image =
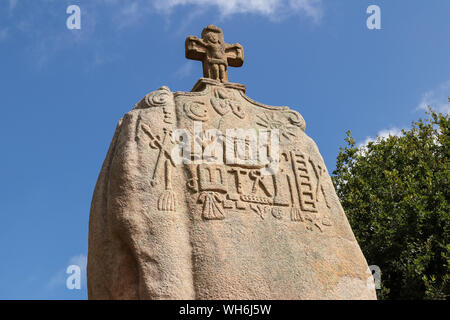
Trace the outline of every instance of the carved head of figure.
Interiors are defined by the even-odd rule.
[[[208,32],[205,36],[205,41],[209,42],[210,43],[215,44],[219,42],[218,35],[213,32]]]
[[[224,43],[224,41],[223,34],[221,29],[213,25],[210,25],[203,29],[202,34],[202,38],[207,42],[213,44],[220,44]]]

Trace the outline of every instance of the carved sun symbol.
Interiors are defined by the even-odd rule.
[[[275,129],[279,130],[279,134],[289,141],[291,137],[295,137],[295,132],[294,134],[295,127],[290,125],[287,125],[281,121],[275,119],[275,117],[274,113],[270,113],[270,115],[265,112],[264,113],[264,117],[259,115],[256,116],[260,119],[255,123],[269,130],[271,130]]]

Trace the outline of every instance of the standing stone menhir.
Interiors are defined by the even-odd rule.
[[[88,294],[90,299],[375,299],[376,295],[367,263],[352,232],[316,144],[305,133],[305,121],[299,113],[286,107],[269,106],[254,101],[245,95],[245,85],[228,82],[228,68],[243,65],[244,55],[242,45],[225,43],[221,29],[211,25],[203,30],[201,38],[191,36],[186,39],[186,58],[202,61],[204,77],[197,82],[191,92],[171,92],[167,86],[148,94],[120,120],[98,179],[93,197],[90,216],[88,266]]]

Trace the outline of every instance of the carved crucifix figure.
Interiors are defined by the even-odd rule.
[[[185,44],[186,54],[186,58],[194,60],[200,60],[203,64],[203,74],[205,78],[210,78],[224,83],[228,82],[228,66],[237,67],[243,66],[244,57],[243,47],[239,44],[229,44],[225,43],[222,30],[214,25],[210,25],[202,30],[202,38],[200,39],[194,36],[187,37]]]

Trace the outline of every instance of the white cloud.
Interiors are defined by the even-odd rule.
[[[402,133],[400,128],[394,127],[390,129],[385,129],[380,131],[377,133],[377,137],[379,137],[382,139],[388,138],[390,136],[395,136],[399,137],[402,136]],[[366,146],[369,142],[374,142],[378,139],[369,136],[361,143],[356,146],[359,148]]]
[[[450,96],[450,79],[448,81],[442,84],[438,87],[423,94],[421,100],[419,104],[415,110],[423,110],[427,111],[429,106],[434,110],[438,112],[446,113],[450,113],[450,101],[448,100]],[[400,128],[394,127],[390,129],[385,129],[378,132],[377,136],[383,139],[392,136],[401,136],[403,135]],[[378,139],[373,137],[367,136],[365,140],[357,145],[358,148],[364,147],[370,142],[374,142]]]
[[[266,15],[269,15],[276,11],[281,1],[277,0],[248,0],[244,1],[234,0],[155,0],[155,7],[160,10],[169,10],[175,7],[186,5],[209,6],[214,6],[218,8],[221,14],[225,15],[229,15],[237,13],[254,13]]]
[[[290,7],[296,11],[305,12],[307,16],[311,17],[312,18],[317,22],[318,21],[322,18],[323,14],[323,10],[321,0],[290,0],[289,3],[290,3]]]
[[[175,32],[179,34],[185,34],[186,26],[206,15],[224,18],[232,17],[238,14],[253,14],[272,21],[279,21],[285,18],[294,16],[303,17],[315,23],[319,23],[323,13],[323,0],[103,0],[89,1],[82,4],[82,29],[75,32],[68,32],[63,26],[56,28],[52,24],[56,21],[63,21],[64,14],[57,10],[53,10],[52,6],[57,0],[47,0],[40,3],[32,1],[27,6],[28,10],[18,12],[23,1],[15,0],[5,0],[6,9],[15,21],[9,29],[0,29],[0,42],[8,40],[16,31],[26,35],[29,40],[27,44],[30,58],[36,68],[42,68],[50,61],[54,55],[71,48],[82,45],[91,47],[93,67],[117,59],[108,52],[104,52],[102,43],[96,38],[97,22],[105,14],[107,21],[102,21],[102,25],[110,24],[118,31],[128,27],[140,27],[144,20],[155,14],[163,15],[166,22],[169,26],[173,18],[177,17]],[[51,23],[41,25],[43,15]],[[71,0],[65,0],[68,4]],[[177,15],[171,14],[177,11]],[[180,73],[181,78],[184,73]],[[36,25],[40,25],[37,29]]]
[[[217,9],[221,17],[227,17],[236,14],[254,14],[264,16],[272,20],[280,20],[290,15],[305,15],[310,18],[315,22],[319,22],[323,14],[322,0],[135,0],[122,7],[122,12],[124,17],[136,17],[140,18],[144,13],[154,9],[159,13],[168,14],[173,10],[177,8],[191,6],[196,10],[200,9],[213,8]],[[117,1],[110,1],[111,4],[117,4]]]
[[[415,110],[428,110],[429,105],[433,110],[444,113],[450,113],[450,102],[447,100],[450,96],[450,80],[440,85],[438,88],[429,91],[423,94],[421,101]]]
[[[401,129],[394,127],[394,128],[382,130],[377,134],[378,137],[383,138],[387,138],[390,136],[398,136],[396,137],[402,136],[402,134]]]
[[[117,25],[119,29],[135,24],[136,22],[147,14],[149,7],[144,7],[140,1],[129,1],[119,9],[119,16],[120,18]]]

